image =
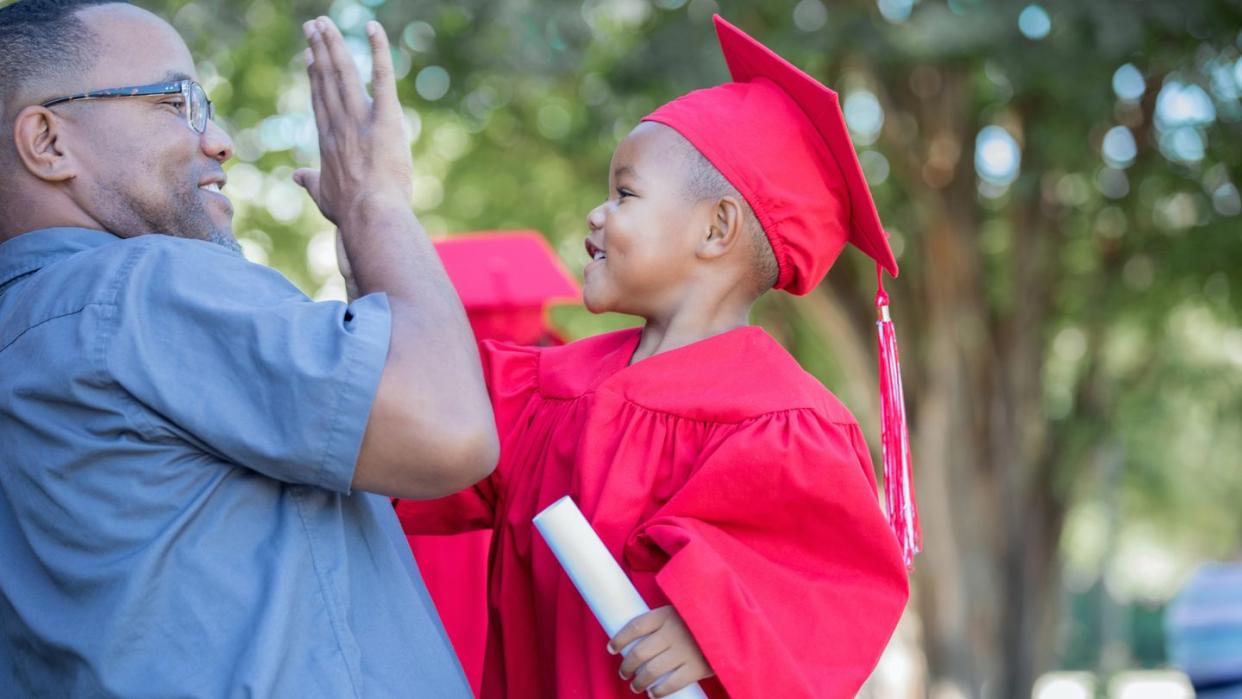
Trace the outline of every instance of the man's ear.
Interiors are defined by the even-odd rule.
[[[717,200],[711,212],[711,219],[707,228],[707,233],[699,242],[695,253],[702,258],[718,258],[729,252],[744,235],[744,205],[739,198],[731,195]]]
[[[30,106],[21,110],[16,117],[13,128],[14,146],[20,161],[33,176],[47,182],[64,182],[77,176],[77,164],[69,152],[61,121],[49,109],[38,106]]]

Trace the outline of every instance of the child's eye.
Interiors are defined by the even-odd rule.
[[[619,188],[616,190],[619,198],[625,198],[634,195],[630,190],[623,188]]]

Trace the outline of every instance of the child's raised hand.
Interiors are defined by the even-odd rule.
[[[714,674],[697,643],[682,618],[672,606],[663,606],[633,619],[612,638],[609,644],[609,652],[616,654],[633,642],[620,667],[621,678],[631,680],[631,690],[638,693],[648,690],[651,697],[663,697]],[[650,685],[667,675],[666,679],[653,689]]]

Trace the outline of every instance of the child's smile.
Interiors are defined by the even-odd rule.
[[[587,268],[595,267],[594,262],[602,263],[606,258],[606,252],[604,248],[594,243],[588,237],[585,241],[586,252],[593,262],[587,264]]]

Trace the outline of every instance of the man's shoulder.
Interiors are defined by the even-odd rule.
[[[306,298],[287,278],[274,269],[248,261],[241,254],[215,243],[166,235],[154,234],[122,240],[100,263],[110,268],[115,303],[159,304],[164,301],[179,303],[196,299],[213,302],[231,298],[241,302],[262,305],[271,299]]]
[[[214,243],[155,234],[129,238],[113,238],[47,261],[7,292],[3,300],[5,327],[2,336],[18,333],[53,318],[70,316],[92,306],[113,307],[113,318],[145,312],[162,304],[215,303],[231,298],[242,304],[265,305],[269,300],[305,299],[304,295],[278,271],[246,261],[243,256]]]
[[[113,303],[118,289],[130,276],[136,267],[149,265],[161,268],[164,272],[154,278],[174,281],[177,274],[200,268],[206,270],[223,265],[233,270],[251,268],[255,271],[266,269],[246,262],[243,257],[216,244],[159,234],[151,234],[127,238],[116,237],[55,260],[38,270],[31,280],[38,287],[50,286],[59,290],[59,296],[71,291],[86,303]]]

